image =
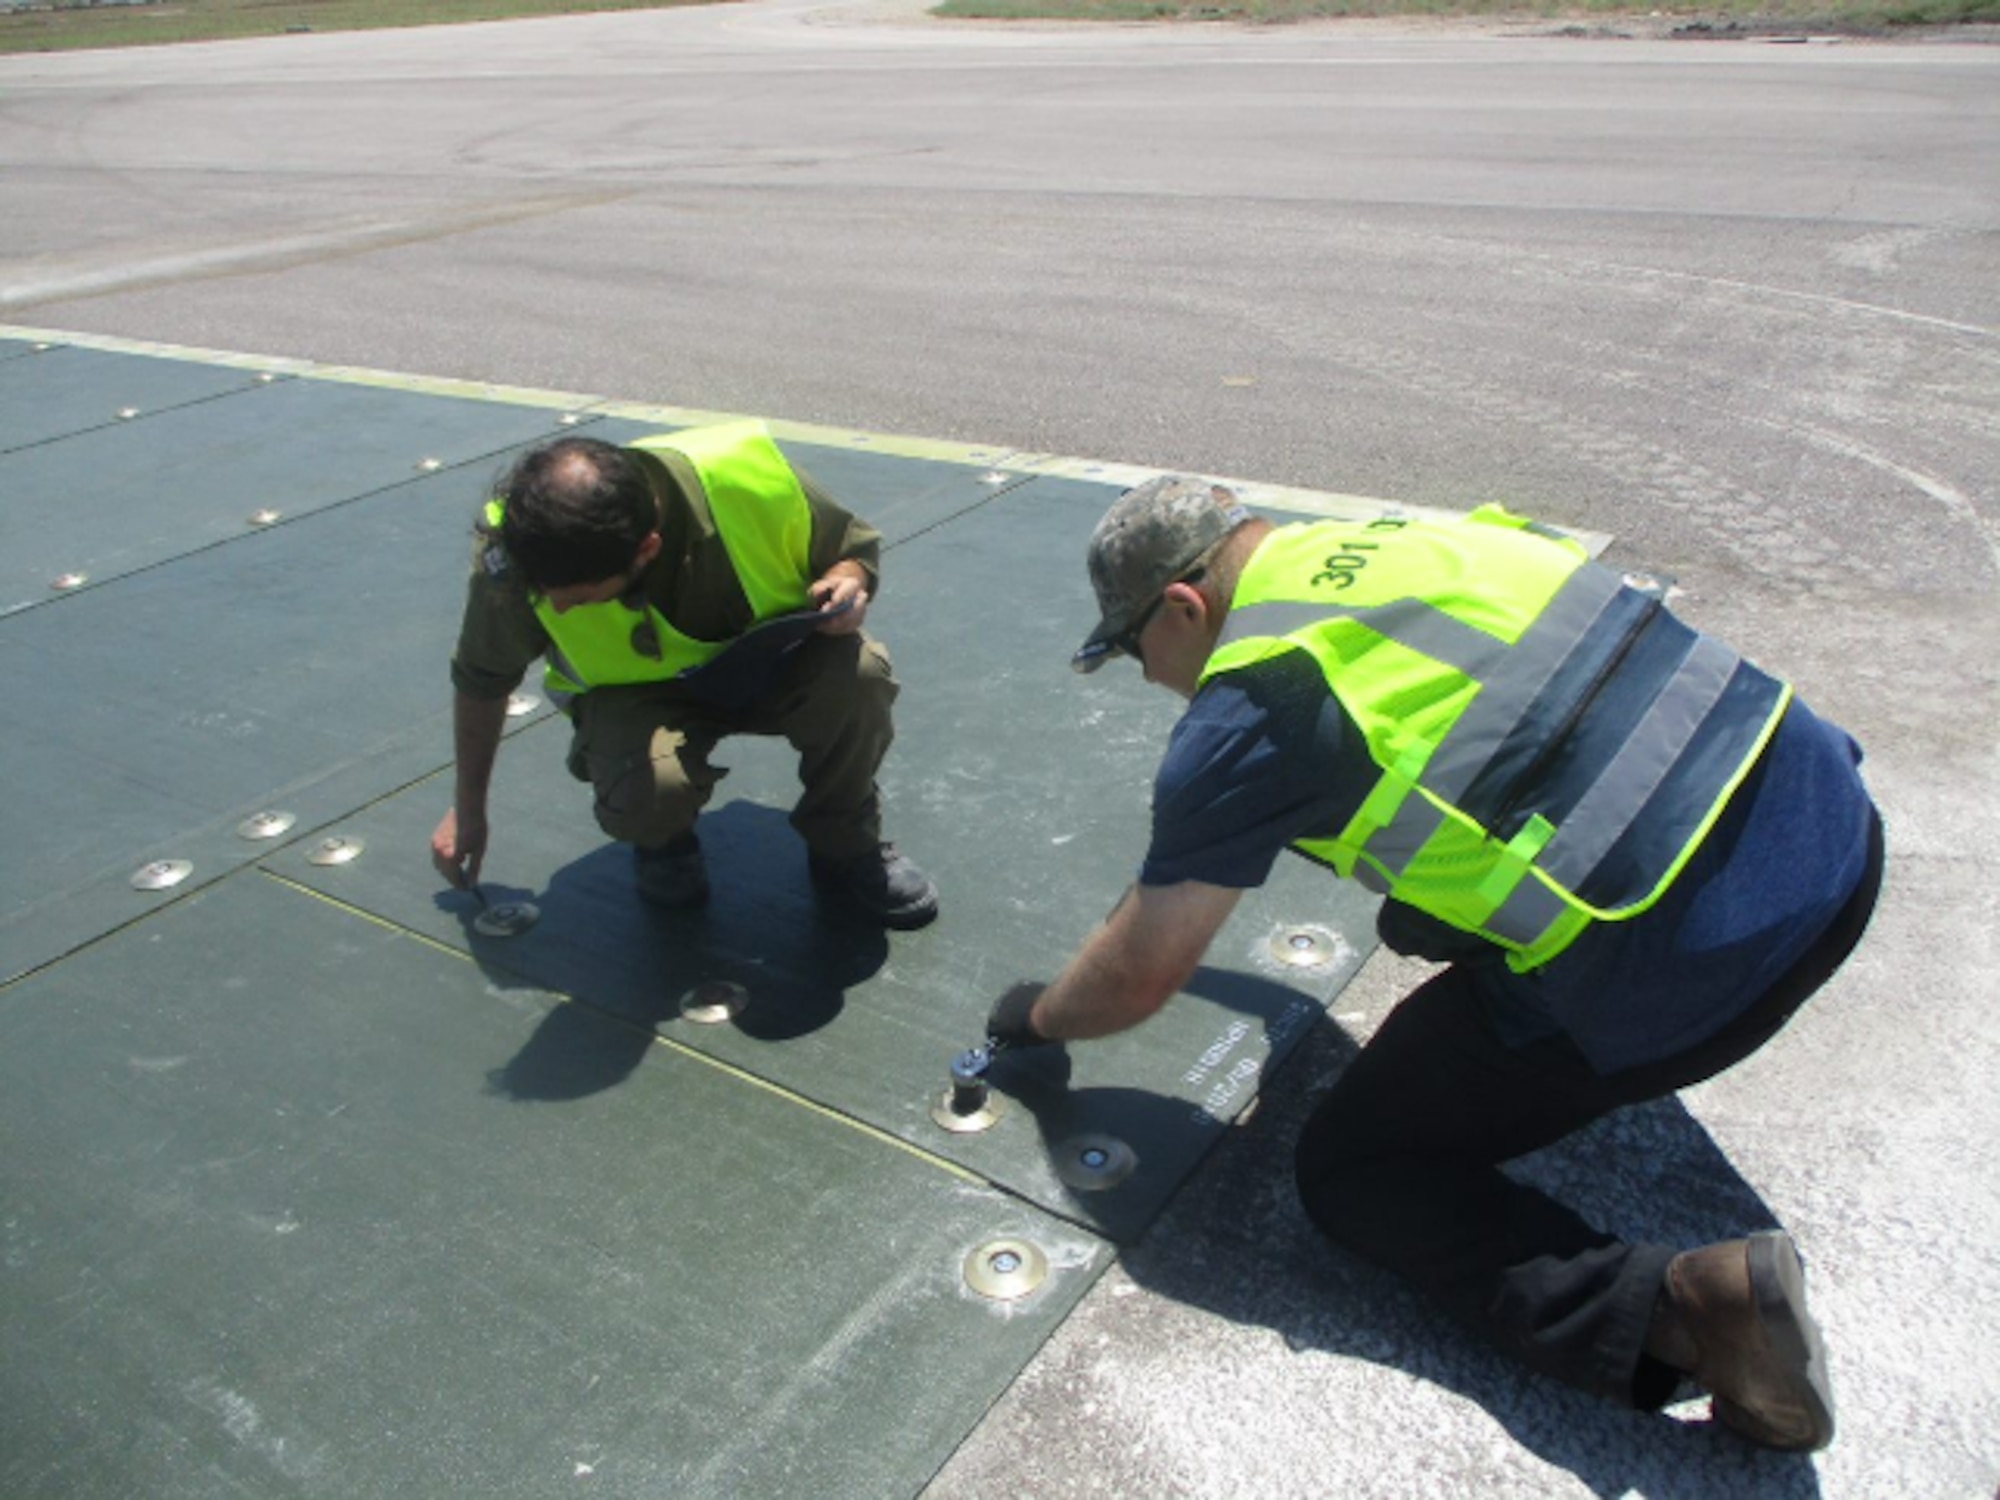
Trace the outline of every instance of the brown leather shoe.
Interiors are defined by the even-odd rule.
[[[1833,1404],[1821,1335],[1806,1308],[1801,1260],[1790,1237],[1779,1230],[1681,1253],[1669,1263],[1646,1347],[1649,1354],[1686,1373],[1713,1396],[1714,1418],[1754,1444],[1787,1451],[1810,1452],[1827,1446],[1834,1434]]]

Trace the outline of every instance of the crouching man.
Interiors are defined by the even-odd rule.
[[[795,470],[758,423],[741,422],[644,439],[627,447],[568,437],[525,454],[485,508],[452,675],[455,691],[456,798],[432,837],[433,864],[456,886],[476,882],[489,845],[488,790],[510,695],[536,658],[546,658],[545,686],[575,724],[568,766],[595,789],[595,818],[608,836],[632,845],[638,891],[662,907],[694,906],[710,893],[696,822],[723,771],[710,765],[712,747],[729,734],[783,735],[798,752],[802,793],[791,815],[816,883],[855,910],[894,929],[922,926],[938,912],[931,880],[882,836],[877,772],[893,739],[891,708],[898,691],[886,650],[861,628],[878,586],[879,535]]]
[[[1808,1451],[1830,1442],[1835,1421],[1820,1337],[1807,1309],[1797,1248],[1779,1231],[1689,1249],[1621,1241],[1501,1169],[1618,1108],[1668,1095],[1728,1068],[1766,1043],[1847,958],[1872,912],[1882,867],[1881,823],[1857,773],[1859,749],[1776,679],[1672,617],[1658,596],[1589,561],[1577,544],[1492,506],[1456,523],[1393,518],[1276,527],[1245,512],[1226,489],[1176,477],[1125,494],[1095,530],[1087,559],[1102,616],[1074,660],[1084,672],[1122,655],[1188,702],[1157,774],[1151,840],[1137,884],[1050,985],[1018,985],[995,1004],[988,1029],[1008,1046],[1097,1037],[1142,1023],[1183,987],[1237,901],[1288,847],[1385,896],[1379,929],[1389,947],[1446,965],[1394,1009],[1312,1113],[1296,1150],[1297,1182],[1310,1218],[1331,1241],[1405,1278],[1463,1324],[1543,1373],[1626,1405],[1656,1410],[1687,1376],[1712,1395],[1715,1419],[1755,1444]]]

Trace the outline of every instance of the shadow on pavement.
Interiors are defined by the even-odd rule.
[[[638,1066],[655,1039],[647,1031],[607,1021],[602,1015],[572,1004],[555,1005],[514,1058],[488,1074],[489,1091],[518,1102],[560,1102],[583,1098],[622,1083]]]
[[[1247,1123],[1228,1133],[1162,1219],[1123,1259],[1128,1275],[1147,1290],[1237,1324],[1268,1327],[1298,1353],[1318,1352],[1390,1366],[1474,1401],[1532,1454],[1572,1473],[1598,1496],[1646,1495],[1652,1500],[1705,1500],[1722,1493],[1751,1493],[1774,1500],[1812,1500],[1821,1490],[1810,1459],[1754,1449],[1701,1416],[1693,1422],[1625,1410],[1535,1375],[1460,1329],[1395,1278],[1326,1243],[1306,1218],[1292,1183],[1293,1143],[1312,1107],[1357,1050],[1354,1041],[1329,1021],[1313,1026]],[[1593,1222],[1628,1237],[1688,1246],[1775,1226],[1773,1215],[1682,1105],[1668,1099],[1623,1111],[1509,1168],[1574,1206]]]
[[[878,926],[817,900],[804,877],[804,855],[782,812],[736,801],[701,819],[713,891],[707,904],[684,910],[656,909],[636,895],[628,847],[609,842],[557,869],[541,892],[483,884],[488,905],[531,900],[541,911],[534,929],[519,938],[484,937],[473,926],[484,908],[470,893],[444,890],[434,900],[461,924],[467,950],[495,984],[517,985],[523,980],[574,1000],[550,1010],[519,1055],[490,1076],[492,1088],[524,1100],[574,1099],[616,1085],[633,1071],[662,1030],[685,1027],[680,1002],[697,987],[722,982],[740,985],[755,1001],[726,1024],[755,1042],[786,1042],[818,1031],[841,1015],[847,991],[878,973],[889,954],[888,935]]]

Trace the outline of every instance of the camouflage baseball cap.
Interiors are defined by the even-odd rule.
[[[1172,475],[1156,478],[1125,492],[1106,513],[1092,535],[1086,560],[1103,617],[1071,660],[1075,671],[1089,672],[1124,652],[1118,641],[1169,585],[1194,570],[1221,541],[1253,517],[1227,488],[1188,476]]]

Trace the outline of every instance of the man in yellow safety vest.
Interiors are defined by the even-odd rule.
[[[1137,883],[1051,984],[1018,984],[993,1006],[988,1032],[999,1048],[1099,1037],[1142,1023],[1184,986],[1244,889],[1259,885],[1288,846],[1385,896],[1377,927],[1390,948],[1446,966],[1397,1005],[1315,1108],[1296,1149],[1296,1176],[1307,1213],[1329,1239],[1404,1277],[1464,1324],[1548,1375],[1643,1410],[1662,1407],[1685,1376],[1711,1393],[1716,1420],[1760,1446],[1810,1451],[1831,1440],[1834,1419],[1821,1339],[1807,1310],[1797,1247],[1778,1230],[1688,1249],[1620,1241],[1500,1168],[1619,1107],[1667,1095],[1727,1068],[1764,1044],[1846,959],[1872,912],[1882,865],[1881,823],[1858,775],[1859,749],[1778,681],[1666,611],[1661,591],[1592,563],[1572,541],[1491,506],[1459,522],[1393,516],[1273,527],[1219,486],[1172,476],[1127,492],[1093,533],[1088,561],[1102,616],[1074,662],[1085,672],[1121,654],[1188,701],[1155,782],[1151,843]]]
[[[891,707],[898,690],[885,648],[861,629],[878,584],[879,536],[793,467],[759,423],[737,422],[644,439],[625,447],[573,436],[530,451],[513,466],[484,512],[453,669],[457,790],[432,840],[433,863],[456,886],[476,882],[489,844],[488,789],[510,695],[537,657],[545,660],[545,687],[574,723],[569,769],[594,787],[596,820],[609,836],[633,845],[638,891],[659,906],[692,906],[708,897],[709,883],[695,821],[723,772],[708,760],[718,739],[736,733],[783,735],[799,753],[803,792],[791,815],[816,882],[873,919],[896,929],[923,926],[938,910],[933,882],[882,836],[877,771],[893,738]]]

